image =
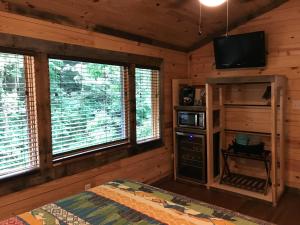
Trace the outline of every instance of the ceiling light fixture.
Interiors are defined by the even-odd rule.
[[[202,4],[209,7],[215,7],[220,5],[224,3],[225,2],[227,1],[225,0],[199,0],[201,4]]]

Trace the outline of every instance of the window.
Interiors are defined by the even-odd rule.
[[[135,74],[136,92],[136,130],[137,142],[139,143],[157,139],[161,138],[160,137],[160,132],[159,99],[159,71],[157,70],[148,69],[136,68]]]
[[[31,170],[39,166],[39,162],[36,127],[36,111],[34,89],[33,58],[34,57],[7,53],[0,53],[0,178]]]
[[[159,58],[109,50],[52,42],[31,38],[5,34],[0,49],[0,187],[0,195],[18,191],[69,175],[73,175],[92,169],[150,150],[163,146],[162,133],[161,101],[160,84],[162,77],[158,70],[163,63],[163,59]],[[16,182],[23,184],[16,186]]]
[[[51,106],[52,136],[52,149],[54,157],[61,154],[69,153],[91,147],[100,147],[107,144],[112,145],[121,142],[127,141],[128,137],[127,123],[128,119],[127,80],[127,70],[122,66],[93,63],[56,59],[49,59]]]

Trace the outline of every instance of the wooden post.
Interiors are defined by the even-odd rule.
[[[272,95],[271,100],[271,139],[272,159],[271,173],[272,185],[272,198],[273,206],[276,206],[277,202],[277,146],[276,142],[277,132],[277,90],[278,86],[277,84],[277,80],[274,81],[276,82],[271,83],[271,91]]]
[[[39,157],[38,134],[37,128],[36,107],[36,95],[35,88],[34,65],[34,57],[32,56],[24,56],[24,66],[26,85],[26,90],[27,108],[29,121],[28,122],[28,130],[30,138],[30,143],[29,141],[30,149],[30,156],[31,158],[30,163],[33,168],[38,167],[40,167]]]
[[[43,53],[39,53],[35,58],[35,81],[36,93],[37,115],[38,139],[39,146],[40,160],[40,166],[42,173],[51,168],[53,163],[52,162],[52,145],[51,124],[51,120],[50,97],[50,86],[49,69],[48,58],[47,54]]]
[[[122,98],[122,102],[124,103],[123,107],[123,111],[125,112],[124,118],[125,124],[125,129],[124,134],[125,132],[125,137],[130,137],[130,132],[129,134],[130,126],[130,112],[129,105],[130,107],[129,100],[130,102],[129,95],[129,72],[127,67],[121,67],[121,74],[123,75],[122,79],[123,93]]]
[[[224,93],[224,89],[223,87],[219,87],[219,115],[220,139],[220,147],[221,149],[225,149],[226,147],[225,127],[225,119],[224,100],[225,96]],[[220,174],[222,174],[222,166],[224,162],[223,163],[223,158],[220,152],[220,170]]]
[[[206,109],[207,137],[207,188],[211,188],[210,187],[214,180],[214,162],[213,157],[214,159],[213,148],[213,89],[211,84],[206,84]]]
[[[280,94],[280,195],[284,192],[285,186],[285,172],[286,174],[285,167],[285,160],[286,136],[286,131],[285,127],[286,113],[286,90],[285,81],[282,81],[285,83],[281,85]]]
[[[159,79],[159,75],[157,70],[152,70],[151,81],[151,88],[152,86],[151,95],[152,113],[152,121],[153,133],[153,137],[155,138],[159,137],[160,130],[159,129],[159,112],[160,105],[159,100],[160,90]]]
[[[176,132],[175,130],[177,126],[177,113],[173,106],[175,106],[179,105],[179,92],[180,92],[179,88],[179,84],[178,80],[173,79],[172,82],[172,103],[173,121],[173,158],[174,180],[178,179],[177,178],[177,163],[178,165],[177,149]]]
[[[129,91],[130,107],[130,111],[129,115],[130,119],[130,126],[129,124],[130,130],[130,143],[132,146],[136,146],[136,141],[137,143],[136,136],[136,94],[135,75],[135,66],[134,64],[130,64],[128,74],[129,72]]]

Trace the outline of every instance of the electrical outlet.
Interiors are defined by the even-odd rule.
[[[86,191],[91,188],[91,184],[86,184],[84,188],[85,188],[85,192]]]

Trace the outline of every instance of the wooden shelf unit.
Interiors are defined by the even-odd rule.
[[[198,79],[173,79],[172,82],[172,99],[173,121],[173,159],[174,179],[179,181],[183,181],[196,184],[205,185],[207,184],[197,182],[196,179],[190,178],[188,178],[182,175],[178,175],[177,166],[178,157],[177,150],[176,131],[185,132],[189,132],[194,131],[191,133],[197,134],[201,134],[205,135],[207,131],[196,128],[193,129],[189,128],[181,128],[177,127],[177,110],[198,111],[206,111],[206,107],[204,106],[180,106],[179,101],[180,95],[180,91],[181,87],[186,86],[192,86],[202,88],[206,88],[205,86],[205,82],[202,81]]]
[[[207,177],[207,187],[217,188],[260,199],[270,202],[275,206],[284,191],[285,185],[285,153],[286,131],[285,125],[286,107],[286,77],[278,75],[269,75],[267,76],[225,77],[219,78],[208,78],[206,84],[206,106],[207,128]],[[246,133],[259,136],[267,140],[268,149],[271,149],[271,179],[272,183],[266,195],[234,187],[219,183],[219,177],[214,175],[214,145],[214,134],[217,130],[220,134],[220,149],[227,149],[228,139],[227,135],[234,135],[234,133]],[[264,90],[267,86],[271,86],[271,98],[269,102],[263,99]],[[214,122],[213,113],[218,107],[219,111],[219,128],[213,126]],[[223,161],[221,158],[219,175],[222,173]]]

